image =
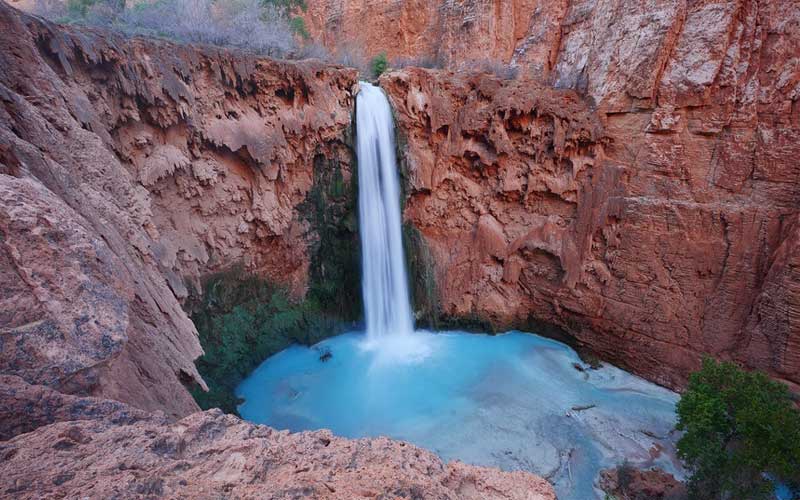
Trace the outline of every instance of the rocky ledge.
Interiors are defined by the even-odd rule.
[[[504,472],[454,462],[446,465],[432,453],[408,444],[384,438],[351,440],[335,437],[327,431],[290,433],[247,423],[216,409],[195,414],[173,423],[166,422],[163,417],[79,420],[49,425],[0,443],[0,494],[19,499],[61,498],[260,498],[283,499],[310,498],[320,499],[555,500],[553,489],[545,480],[524,472]]]

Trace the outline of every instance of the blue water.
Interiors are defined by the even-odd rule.
[[[471,464],[534,472],[553,482],[560,499],[603,498],[594,485],[600,469],[616,466],[625,459],[639,467],[658,466],[682,478],[682,473],[674,457],[675,394],[611,366],[580,372],[573,364],[582,364],[575,352],[563,344],[531,334],[515,332],[493,336],[454,332],[417,334],[424,346],[426,355],[400,359],[364,347],[364,335],[356,332],[325,340],[312,348],[293,346],[264,361],[238,388],[237,393],[246,401],[238,408],[244,419],[292,431],[328,428],[338,435],[352,438],[383,435],[405,440],[433,451],[447,461],[457,459]],[[328,351],[332,356],[325,362],[319,358]],[[595,405],[584,410],[574,408]]]

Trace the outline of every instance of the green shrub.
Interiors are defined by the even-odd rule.
[[[388,68],[388,61],[386,52],[382,52],[371,60],[370,64],[370,68],[372,73],[373,78],[379,78]]]
[[[677,428],[685,432],[678,442],[678,453],[690,472],[689,487],[692,499],[749,499],[772,498],[776,480],[794,486],[800,485],[800,413],[795,407],[787,387],[770,379],[762,373],[744,371],[731,363],[704,359],[701,370],[691,375],[689,385],[677,406],[678,421]]]
[[[67,9],[68,13],[72,16],[86,16],[88,9],[96,3],[96,0],[68,0],[67,5]]]

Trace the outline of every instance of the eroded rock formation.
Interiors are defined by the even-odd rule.
[[[310,2],[306,20],[312,34],[328,45],[360,45],[375,53],[385,49],[390,57],[432,59],[451,69],[481,58],[517,66],[520,81],[504,83],[488,78],[408,70],[382,79],[395,107],[408,169],[407,218],[420,232],[435,263],[435,278],[425,280],[429,294],[436,280],[443,314],[491,320],[499,326],[531,326],[534,319],[557,324],[583,344],[650,379],[674,387],[682,384],[703,353],[734,359],[795,384],[800,383],[800,310],[797,297],[796,245],[800,183],[800,66],[800,3],[796,0],[687,2],[683,0],[623,1],[567,0],[556,2],[485,0],[425,2],[365,2],[327,0]]]
[[[647,15],[628,29],[631,16],[614,16],[599,4],[571,4],[561,22],[563,32],[551,77],[562,91],[524,77],[506,82],[489,75],[466,76],[452,73],[411,69],[387,74],[381,80],[396,109],[408,179],[406,217],[429,247],[443,315],[488,319],[501,326],[535,326],[536,319],[555,324],[605,357],[663,384],[679,388],[704,354],[734,359],[795,384],[800,383],[800,309],[797,302],[796,242],[800,175],[795,159],[800,153],[800,69],[790,62],[800,55],[799,9],[785,9],[787,2],[728,2],[697,5],[647,5]]]
[[[310,253],[319,238],[300,209],[315,181],[314,168],[336,168],[349,180],[351,157],[349,140],[355,72],[314,63],[282,63],[224,51],[120,37],[106,32],[55,27],[0,3],[0,204],[0,294],[2,333],[0,372],[70,393],[111,398],[143,408],[182,416],[198,409],[181,383],[202,383],[192,362],[201,352],[195,329],[179,303],[192,291],[201,294],[199,278],[237,263],[302,295],[308,282]]]

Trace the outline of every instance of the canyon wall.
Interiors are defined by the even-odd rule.
[[[349,182],[352,158],[350,134],[356,73],[315,62],[284,63],[221,50],[124,37],[93,29],[58,27],[0,4],[0,283],[0,372],[71,394],[104,397],[179,416],[198,409],[183,385],[203,383],[192,361],[202,353],[194,326],[181,306],[189,294],[202,294],[201,277],[237,265],[289,288],[298,297],[305,292],[320,236],[305,208],[321,169]]]
[[[369,58],[385,51],[390,59],[426,60],[454,68],[464,63],[489,60],[507,63],[513,61],[548,61],[551,56],[549,51],[558,44],[560,18],[564,15],[567,0],[551,1],[527,0],[392,0],[306,0],[307,8],[302,14],[311,38],[333,50],[357,51]]]
[[[497,327],[556,325],[575,340],[613,361],[666,386],[681,387],[704,353],[735,360],[795,384],[800,383],[800,311],[797,239],[800,190],[800,5],[796,2],[597,2],[570,2],[557,17],[558,36],[543,46],[537,64],[550,69],[546,79],[523,74],[515,81],[502,81],[495,77],[410,69],[393,72],[380,78],[395,107],[407,177],[405,218],[418,230],[431,264],[438,310],[443,316],[491,320]]]

